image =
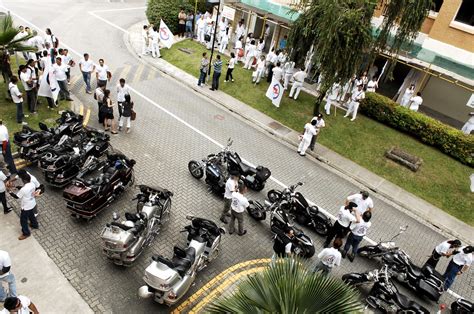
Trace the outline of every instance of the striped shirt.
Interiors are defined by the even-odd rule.
[[[214,72],[221,73],[222,70],[222,66],[223,64],[222,60],[219,60],[215,61],[213,65],[214,67]]]

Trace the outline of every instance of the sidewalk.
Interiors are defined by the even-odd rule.
[[[14,212],[7,215],[0,214],[0,249],[8,252],[12,260],[12,271],[16,279],[17,293],[26,296],[31,299],[38,309],[40,313],[93,313],[89,306],[72,286],[56,265],[50,258],[34,237],[34,231],[32,231],[33,236],[25,240],[21,241],[17,239],[20,234],[19,216]],[[3,309],[3,304],[0,302],[0,309]]]
[[[316,144],[315,152],[308,153],[320,162],[324,163],[338,171],[343,177],[349,177],[365,186],[372,191],[384,197],[419,217],[429,224],[443,232],[469,243],[474,243],[474,228],[427,202],[364,168],[344,157],[319,144]],[[210,91],[206,88],[197,87],[197,78],[191,75],[160,58],[154,59],[149,56],[141,56],[141,27],[143,21],[130,27],[124,36],[124,40],[128,50],[146,63],[169,75],[202,95],[207,97],[280,139],[292,145],[297,146],[299,133],[286,127],[264,114],[236,99],[220,91]]]

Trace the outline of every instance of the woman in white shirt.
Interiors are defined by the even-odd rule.
[[[224,82],[228,82],[230,79],[233,83],[234,81],[234,79],[232,73],[234,69],[236,61],[236,58],[234,53],[232,51],[230,55],[232,57],[229,59],[228,66],[225,79]]]
[[[242,43],[243,37],[239,37],[235,43],[235,48],[234,46],[235,53],[237,60],[236,58],[236,63],[238,63],[243,55],[243,48]]]
[[[462,245],[460,240],[456,239],[455,240],[451,240],[445,241],[436,246],[431,255],[424,265],[426,266],[428,265],[435,269],[441,257],[444,256],[448,258],[452,255],[454,251]]]
[[[246,45],[246,59],[244,67],[244,69],[250,69],[253,65],[254,60],[256,52],[256,49],[255,40],[252,40],[249,45]]]

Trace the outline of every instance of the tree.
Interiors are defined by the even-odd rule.
[[[391,55],[397,55],[403,44],[410,43],[416,36],[432,5],[432,0],[380,0],[379,5],[385,6],[383,23],[374,31],[371,20],[377,5],[377,0],[301,0],[297,7],[302,12],[290,31],[288,42],[289,47],[293,48],[292,57],[301,62],[305,52],[314,46],[313,62],[318,65],[318,69],[323,76],[322,86],[314,108],[314,114],[319,113],[319,107],[327,91],[338,80],[343,83],[348,81],[352,76],[360,71],[363,63],[368,64],[372,63],[378,53],[383,51]]]
[[[183,8],[186,12],[190,10],[194,12],[194,7],[189,0],[149,0],[146,12],[147,17],[150,23],[152,23],[158,27],[160,23],[160,19],[164,19],[163,20],[169,28],[173,34],[177,33],[178,14],[179,14],[181,8]]]
[[[25,45],[26,41],[36,35],[35,33],[30,34],[19,38],[15,38],[19,32],[19,29],[14,27],[12,18],[10,14],[0,17],[0,53],[5,56],[5,52],[12,51],[34,51],[36,48],[29,46]]]
[[[250,276],[238,285],[235,291],[231,296],[219,299],[207,307],[206,311],[212,313],[317,313],[344,313],[361,311],[363,307],[359,300],[359,293],[338,279],[333,277],[311,272],[303,261],[290,258],[284,258],[269,266],[265,270]]]

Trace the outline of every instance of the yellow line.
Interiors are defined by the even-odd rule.
[[[142,74],[144,70],[144,66],[145,65],[141,64],[140,65],[137,70],[137,71],[134,76],[132,80],[132,82],[137,82],[139,81]]]
[[[87,126],[87,125],[89,121],[91,112],[90,108],[87,108],[87,110],[85,116],[83,120],[83,126]]]

